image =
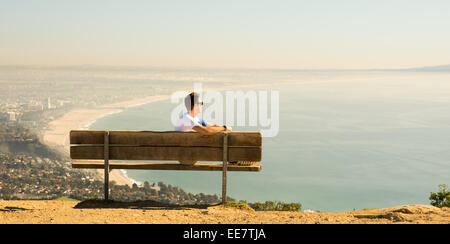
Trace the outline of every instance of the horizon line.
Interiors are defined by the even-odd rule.
[[[447,68],[448,71],[450,71],[450,64],[436,65],[430,66],[426,66],[403,68],[267,68],[245,67],[217,67],[195,66],[168,66],[134,65],[117,65],[95,64],[69,64],[65,65],[43,64],[0,64],[0,67],[10,67],[33,68],[125,68],[148,69],[190,69],[213,70],[261,70],[284,71],[425,71],[429,71],[429,69],[440,68]],[[442,70],[432,70],[435,71],[444,71]]]

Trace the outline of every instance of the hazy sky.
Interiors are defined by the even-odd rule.
[[[0,0],[0,65],[21,64],[54,65],[78,65],[82,64],[178,67],[271,68],[302,69],[337,68],[398,68],[450,64],[450,1],[446,0],[401,0],[331,0],[289,1],[285,0],[269,1],[256,0],[222,1],[209,0],[119,1],[71,0]]]

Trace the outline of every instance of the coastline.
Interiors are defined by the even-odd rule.
[[[123,111],[127,108],[138,106],[170,98],[170,95],[155,95],[111,104],[103,105],[90,109],[85,109],[83,108],[70,110],[61,117],[50,122],[47,129],[43,133],[43,143],[64,155],[69,157],[70,148],[69,139],[69,134],[71,130],[80,129],[87,129],[99,119],[109,115],[119,113]],[[112,170],[110,176],[110,180],[115,182],[119,185],[129,185],[130,187],[135,183],[140,184],[136,181],[127,176],[126,172],[122,170]],[[99,177],[103,177],[103,170],[98,170]]]

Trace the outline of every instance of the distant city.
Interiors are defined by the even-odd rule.
[[[146,78],[142,77],[127,77],[116,70],[96,70],[89,68],[45,68],[0,66],[0,126],[13,126],[18,125],[33,129],[38,132],[45,129],[48,122],[74,108],[94,108],[101,105],[130,100],[157,94],[168,94],[171,90],[170,86],[162,76]]]

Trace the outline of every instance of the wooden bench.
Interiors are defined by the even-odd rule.
[[[73,168],[94,169],[104,169],[104,194],[106,201],[109,197],[109,172],[113,169],[152,170],[186,170],[209,171],[222,171],[222,202],[226,202],[226,177],[227,171],[236,171],[257,172],[261,171],[261,165],[255,163],[250,165],[230,164],[228,162],[260,162],[262,157],[262,140],[260,132],[234,132],[220,133],[210,136],[202,135],[196,132],[183,132],[123,131],[76,130],[71,130],[70,135],[70,155]],[[193,165],[183,165],[178,161],[207,161],[197,163]],[[156,160],[164,162],[148,161]]]

